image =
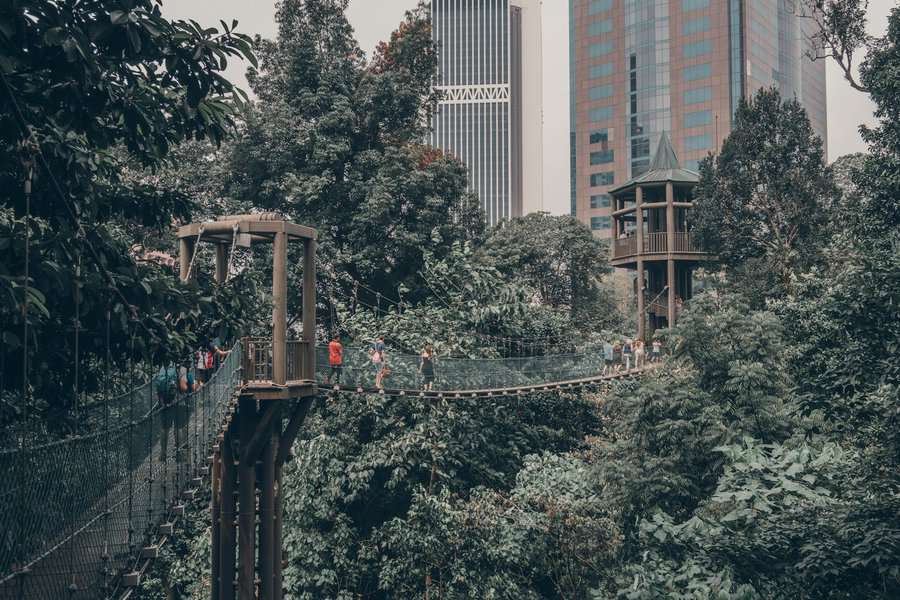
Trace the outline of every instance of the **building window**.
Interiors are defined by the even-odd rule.
[[[614,172],[610,171],[606,172],[595,173],[590,175],[590,183],[591,187],[605,186],[614,184]]]
[[[712,139],[710,134],[702,134],[704,135],[687,136],[684,141],[685,151],[691,151],[702,150],[711,148],[712,144]]]
[[[598,217],[591,217],[591,229],[595,231],[602,230],[611,230],[611,218],[608,216],[600,216]]]
[[[596,36],[612,32],[613,28],[613,23],[611,19],[599,21],[590,24],[588,28],[588,34],[591,36]]]
[[[702,17],[686,20],[683,24],[683,35],[690,35],[702,32],[706,32],[710,30],[710,19],[707,15]]]
[[[702,88],[692,89],[684,92],[684,104],[689,105],[710,101],[712,97],[712,87],[704,87]]]
[[[590,153],[590,164],[593,165],[606,164],[610,163],[614,161],[614,150],[605,150],[603,151]]]
[[[707,8],[711,5],[709,0],[682,0],[682,8],[685,12]]]
[[[589,120],[592,122],[600,122],[610,120],[613,118],[613,107],[602,107],[600,108],[592,109],[589,114]]]
[[[703,40],[701,41],[685,44],[683,48],[683,53],[685,58],[691,58],[712,52],[712,42],[709,40]]]
[[[690,128],[710,125],[712,122],[712,111],[699,111],[697,112],[690,112],[685,114],[684,123],[685,128]]]
[[[591,67],[590,72],[589,79],[595,79],[605,77],[612,75],[613,71],[613,67],[612,63],[604,63],[606,64],[596,65]]]
[[[589,92],[589,96],[591,100],[599,100],[608,98],[614,95],[614,89],[612,84],[605,84],[607,85],[596,86],[591,88]]]
[[[611,208],[611,198],[609,194],[599,194],[597,195],[592,195],[590,198],[590,208],[594,209]]]
[[[614,44],[611,42],[604,42],[600,43],[589,45],[589,57],[594,58],[604,56],[613,52],[614,48]]]
[[[613,0],[591,0],[588,11],[589,15],[599,14],[600,13],[605,12],[611,9],[613,4]]]
[[[707,78],[711,76],[711,63],[705,63],[703,64],[686,67],[683,71],[683,77],[684,81],[693,81]]]
[[[599,129],[591,132],[589,142],[593,145],[598,144],[602,144],[605,146],[610,141],[611,137],[608,129]]]
[[[700,160],[686,160],[684,163],[684,167],[689,170],[695,171],[699,172],[699,166]]]

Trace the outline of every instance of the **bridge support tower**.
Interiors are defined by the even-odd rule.
[[[203,242],[215,244],[215,280],[221,284],[227,280],[231,254],[237,246],[246,247],[259,243],[271,243],[273,247],[273,310],[271,339],[243,338],[241,386],[226,413],[211,458],[212,567],[211,600],[282,600],[282,469],[317,392],[315,381],[315,337],[316,333],[315,266],[316,230],[287,222],[273,214],[228,216],[212,222],[191,224],[178,229],[181,279],[187,282],[195,273],[198,245]],[[287,338],[288,244],[294,240],[302,240],[304,247],[303,310],[303,340],[289,342]]]

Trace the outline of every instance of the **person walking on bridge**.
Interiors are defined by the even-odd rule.
[[[615,353],[613,344],[606,339],[603,343],[604,365],[602,372],[603,377],[604,376],[611,374],[614,367],[614,357]]]
[[[329,359],[329,363],[330,369],[325,381],[326,385],[339,385],[343,367],[343,347],[340,341],[340,335],[336,334],[328,345]]]
[[[419,370],[423,377],[423,389],[427,391],[432,390],[435,379],[434,356],[433,347],[429,344],[427,344],[422,351],[420,366]]]
[[[637,339],[634,343],[634,354],[635,368],[638,369],[645,366],[645,346],[643,340]]]
[[[379,336],[372,349],[371,358],[375,372],[375,386],[379,389],[383,389],[383,379],[386,367],[386,346],[384,342],[384,336]]]
[[[660,362],[661,358],[661,348],[662,344],[659,338],[655,338],[652,343],[652,348],[650,358],[650,362],[655,363]]]
[[[625,371],[627,372],[631,370],[632,363],[633,349],[633,343],[631,339],[627,339],[624,344],[622,348],[622,353],[623,361],[625,364]]]

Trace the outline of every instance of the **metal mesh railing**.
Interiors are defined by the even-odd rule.
[[[603,372],[604,362],[602,352],[518,358],[476,359],[436,357],[433,389],[447,391],[498,389],[571,381],[598,376]],[[384,380],[384,387],[391,389],[413,390],[422,388],[425,379],[419,371],[421,360],[418,355],[395,353],[387,350],[387,362],[390,372]],[[366,388],[372,388],[377,370],[366,348],[346,348],[343,357],[343,365],[339,383]],[[319,347],[317,351],[317,381],[324,382],[330,370],[327,349]]]
[[[240,348],[229,355],[207,384],[195,393],[176,396],[171,403],[160,403],[152,383],[144,384],[113,400],[102,409],[102,419],[85,435],[44,443],[33,441],[19,448],[0,450],[0,577],[0,600],[76,600],[108,597],[119,585],[121,574],[135,568],[145,544],[157,533],[158,526],[172,518],[188,489],[195,487],[239,380]]]

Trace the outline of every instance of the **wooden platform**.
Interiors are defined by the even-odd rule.
[[[253,396],[258,400],[285,400],[310,397],[318,394],[318,387],[316,381],[306,380],[295,380],[286,382],[284,386],[275,384],[270,381],[248,381],[243,383],[241,387],[241,395],[248,395]]]

